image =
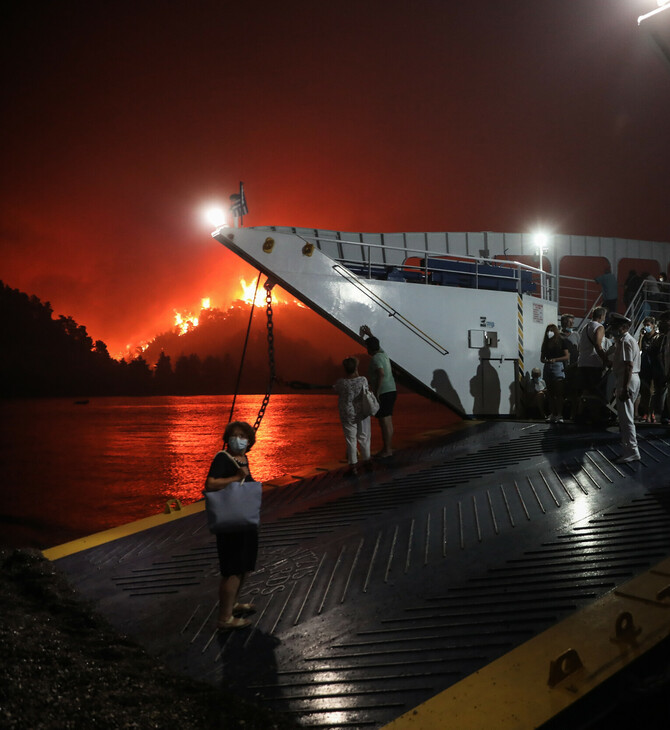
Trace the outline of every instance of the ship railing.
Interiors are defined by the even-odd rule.
[[[440,252],[368,242],[318,237],[314,239],[321,251],[360,277],[370,279],[382,279],[413,283],[516,292],[556,300],[556,276],[545,271],[516,261],[458,255],[451,255]]]
[[[558,275],[558,300],[560,313],[569,313],[574,315],[577,320],[588,321],[594,309],[602,303],[602,296],[600,289],[595,280],[566,275]]]
[[[670,309],[670,283],[645,279],[640,285],[625,312],[625,316],[632,320],[630,331],[638,335],[645,317],[653,317],[657,320],[662,313]]]
[[[602,306],[603,300],[602,293],[598,294],[588,310],[577,327],[577,331],[581,333],[581,332],[591,319],[592,319],[594,310],[598,307]]]

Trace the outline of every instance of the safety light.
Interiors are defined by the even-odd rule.
[[[550,239],[550,234],[543,230],[538,230],[532,234],[533,245],[537,248],[539,258],[540,278],[540,286],[541,294],[543,295],[546,284],[543,268],[543,256],[548,250]]]
[[[220,206],[213,205],[204,209],[203,216],[207,223],[217,228],[227,226],[227,211]]]
[[[533,242],[535,246],[539,250],[540,256],[546,251],[549,243],[549,234],[543,231],[538,231],[533,234]]]

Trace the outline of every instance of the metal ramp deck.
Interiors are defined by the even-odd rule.
[[[356,480],[335,472],[270,491],[265,496],[258,568],[243,590],[258,608],[252,629],[225,634],[215,630],[218,578],[216,550],[202,511],[57,560],[58,565],[119,631],[130,635],[175,670],[212,683],[220,682],[279,711],[292,713],[304,727],[382,727],[670,555],[670,436],[662,426],[639,430],[642,462],[616,466],[618,432],[591,433],[571,426],[500,422],[480,425],[463,434],[417,446]]]

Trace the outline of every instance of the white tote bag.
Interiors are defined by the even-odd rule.
[[[361,420],[370,416],[374,416],[379,411],[379,404],[377,398],[369,389],[368,385],[365,384],[360,392],[353,400],[354,409],[358,420]]]

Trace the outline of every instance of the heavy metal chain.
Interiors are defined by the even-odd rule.
[[[270,374],[268,386],[253,427],[255,432],[259,428],[269,402],[273,387],[276,380],[276,368],[275,361],[272,300],[272,287],[268,288],[266,283],[266,302],[268,355]]]

